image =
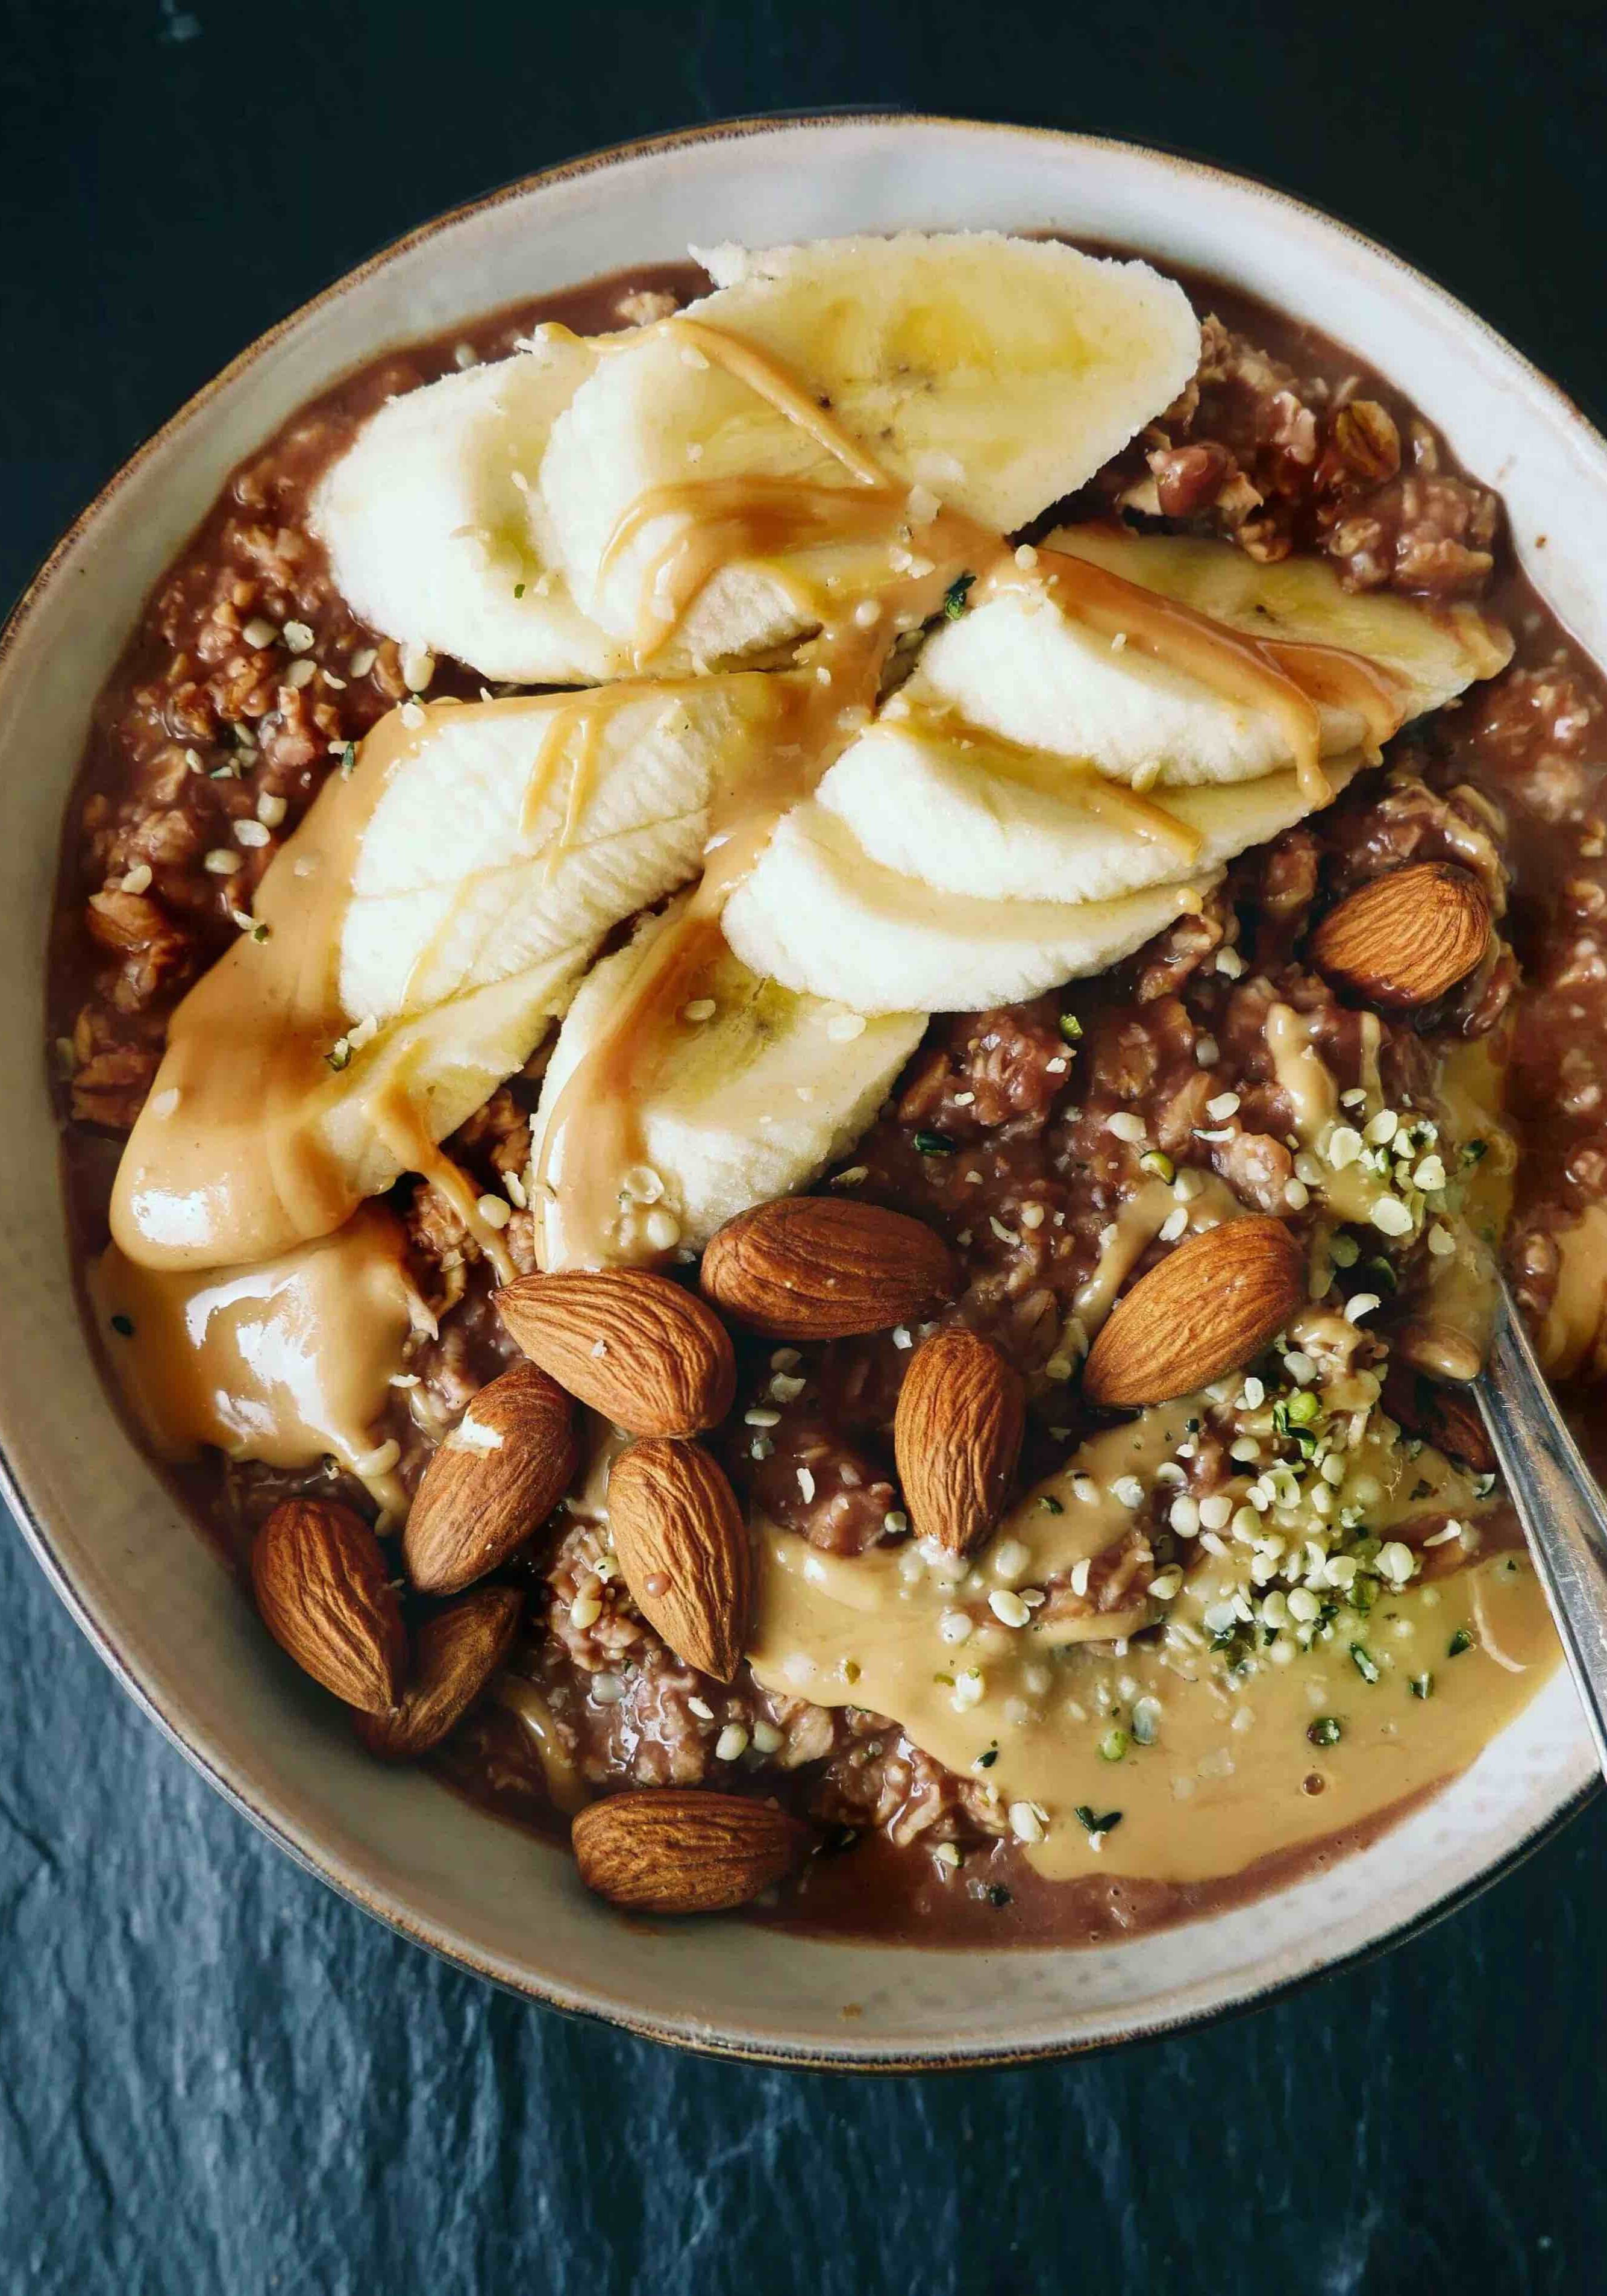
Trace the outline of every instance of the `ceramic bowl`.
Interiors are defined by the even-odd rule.
[[[1596,578],[1607,509],[1607,448],[1557,390],[1466,309],[1379,247],[1288,197],[1201,165],[1106,141],[942,119],[861,115],[734,123],[618,149],[544,173],[420,230],[350,275],[246,351],[127,464],[59,545],[16,613],[0,652],[0,1009],[19,1054],[0,1136],[0,1431],[18,1513],[55,1587],[124,1685],[210,1781],[283,1848],[373,1915],[460,1964],[534,1998],[697,2047],[792,2063],[887,2069],[1025,2060],[1167,2030],[1246,2005],[1363,1954],[1446,1908],[1514,1858],[1583,1794],[1593,1771],[1570,1684],[1561,1674],[1464,1776],[1365,1851],[1255,1904],[1119,1946],[986,1954],[810,1940],[737,1923],[632,1924],[586,1897],[566,1857],[473,1811],[425,1777],[373,1766],[261,1632],[231,1580],[124,1432],[102,1390],[75,1309],[40,1042],[45,937],[61,812],[91,704],[150,588],[235,464],[303,400],[389,344],[435,332],[489,308],[738,234],[754,244],[906,227],[1066,231],[1209,270],[1318,325],[1385,371],[1441,425],[1466,465],[1505,492],[1521,553],[1542,591],[1598,659],[1607,658],[1607,586]]]

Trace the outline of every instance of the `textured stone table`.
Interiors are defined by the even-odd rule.
[[[955,2079],[852,2082],[692,2062],[507,2000],[386,1933],[297,1870],[208,1791],[113,1685],[8,1527],[0,1524],[0,2289],[94,2296],[504,2291],[834,2296],[1055,2290],[1366,2292],[1586,2292],[1607,2285],[1602,1907],[1607,1901],[1607,1806],[1600,1804],[1488,1896],[1381,1964],[1210,2033],[1086,2063]],[[0,10],[0,291],[5,308],[0,586],[15,589],[64,521],[150,427],[264,325],[398,230],[488,185],[588,146],[721,113],[870,100],[1103,130],[1191,147],[1289,183],[1424,261],[1587,400],[1607,398],[1600,17],[1594,8],[1464,9],[1453,26],[1398,10],[1031,8],[957,0],[593,6],[583,11],[223,0],[9,0]]]

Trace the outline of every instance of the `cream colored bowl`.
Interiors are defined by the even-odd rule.
[[[1592,1764],[1567,1677],[1559,1676],[1464,1776],[1365,1851],[1254,1905],[1117,1947],[990,1954],[826,1943],[734,1923],[631,1924],[586,1897],[566,1857],[471,1810],[427,1778],[373,1766],[258,1628],[231,1580],[123,1432],[99,1385],[73,1302],[42,1048],[43,968],[60,819],[92,702],[147,594],[235,463],[300,403],[388,345],[438,332],[492,307],[737,235],[755,243],[907,227],[1056,228],[1209,270],[1314,323],[1381,367],[1431,414],[1472,471],[1505,491],[1520,550],[1544,594],[1598,658],[1607,658],[1607,586],[1593,578],[1607,516],[1607,448],[1559,391],[1465,309],[1382,250],[1291,199],[1198,164],[1095,139],[939,119],[859,117],[733,124],[623,148],[550,171],[424,228],[371,261],[253,346],[133,459],[61,543],[17,611],[0,652],[0,995],[15,1056],[0,1154],[0,1430],[19,1516],[61,1595],[127,1688],[213,1783],[290,1852],[376,1915],[465,1965],[534,1997],[691,2046],[790,2062],[878,2067],[998,2062],[1078,2050],[1210,2017],[1366,1952],[1457,1900],[1532,1843],[1588,1786]]]

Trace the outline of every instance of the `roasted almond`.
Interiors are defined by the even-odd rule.
[[[385,1713],[398,1703],[407,1666],[406,1632],[387,1562],[373,1530],[353,1509],[332,1500],[297,1497],[275,1507],[256,1536],[250,1562],[258,1613],[270,1632],[301,1669],[347,1704],[373,1714]]]
[[[1402,1009],[1428,1004],[1449,992],[1476,967],[1489,944],[1490,912],[1485,895],[1472,873],[1450,863],[1432,862],[1408,865],[1364,883],[1331,910],[1317,927],[1310,944],[1316,966],[1336,985],[1374,1004]]]
[[[575,1817],[571,1838],[581,1878],[586,1887],[620,1907],[648,1913],[688,1914],[727,1910],[750,1902],[799,1863],[810,1842],[808,1828],[770,1803],[733,1795],[674,1788],[627,1792],[593,1802]]]
[[[1019,1457],[1026,1418],[1022,1381],[996,1347],[966,1328],[939,1331],[918,1348],[909,1365],[898,1400],[894,1431],[898,1472],[913,1527],[918,1538],[933,1538],[952,1554],[966,1554],[996,1528]]]
[[[387,1714],[356,1713],[353,1718],[357,1735],[371,1751],[384,1759],[404,1760],[421,1757],[450,1732],[480,1696],[505,1656],[517,1627],[523,1598],[515,1587],[499,1586],[478,1589],[431,1617],[416,1631],[412,1678],[397,1707]]]
[[[730,1410],[735,1386],[734,1357],[729,1335],[710,1308],[693,1293],[665,1276],[643,1269],[521,1275],[496,1294],[498,1314],[514,1343],[571,1394],[629,1432],[641,1436],[690,1435],[717,1424]]]
[[[1441,1382],[1392,1357],[1386,1375],[1382,1400],[1386,1412],[1440,1451],[1463,1461],[1477,1473],[1492,1473],[1498,1464],[1472,1389]]]
[[[660,1438],[640,1440],[615,1460],[608,1483],[608,1507],[616,1555],[636,1605],[675,1654],[687,1664],[723,1683],[732,1680],[743,1652],[751,1597],[750,1547],[743,1515],[726,1474],[709,1453],[685,1440]]]
[[[430,1458],[413,1502],[403,1538],[403,1557],[413,1583],[424,1592],[444,1595],[460,1591],[503,1563],[543,1522],[571,1480],[577,1464],[572,1398],[533,1362],[518,1363],[481,1389]]]
[[[840,1198],[798,1197],[775,1200],[736,1217],[716,1233],[704,1251],[700,1279],[704,1293],[743,1325],[767,1337],[787,1340],[825,1340],[878,1332],[910,1319],[954,1293],[956,1271],[943,1241],[920,1220],[880,1207]]]
[[[1083,1388],[1088,1399],[1099,1405],[1129,1407],[1170,1400],[1247,1364],[1283,1329],[1307,1297],[1306,1266],[1300,1248],[1284,1223],[1268,1216],[1233,1220],[1188,1238],[1142,1277],[1120,1300],[1100,1332],[1084,1369]]]

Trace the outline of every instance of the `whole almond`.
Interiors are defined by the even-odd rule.
[[[284,1501],[266,1518],[252,1545],[250,1569],[257,1606],[267,1629],[301,1669],[347,1704],[371,1713],[384,1713],[398,1703],[408,1661],[406,1631],[387,1562],[373,1529],[353,1509],[330,1499],[299,1498]]]
[[[1382,1401],[1386,1412],[1438,1449],[1461,1460],[1477,1473],[1493,1472],[1498,1464],[1474,1396],[1469,1389],[1441,1382],[1392,1357],[1385,1379]]]
[[[697,1296],[664,1275],[637,1268],[521,1275],[495,1295],[499,1316],[516,1344],[572,1395],[631,1433],[642,1436],[693,1434],[717,1424],[730,1410],[736,1382],[732,1341],[718,1318]]]
[[[1247,1364],[1282,1330],[1307,1298],[1306,1266],[1301,1250],[1285,1224],[1271,1217],[1249,1217],[1197,1234],[1176,1247],[1123,1296],[1099,1333],[1085,1366],[1083,1387],[1088,1399],[1099,1405],[1128,1407],[1170,1400]]]
[[[1025,1425],[1025,1396],[1021,1380],[996,1347],[965,1328],[939,1331],[918,1348],[910,1363],[898,1400],[894,1435],[898,1476],[914,1533],[961,1555],[970,1552],[996,1528],[1018,1462]]]
[[[403,1538],[403,1557],[413,1583],[425,1593],[456,1593],[502,1564],[544,1521],[571,1480],[577,1463],[572,1398],[533,1362],[518,1363],[479,1390],[458,1423],[431,1456],[414,1499]]]
[[[638,1607],[677,1658],[721,1682],[730,1682],[743,1653],[751,1596],[750,1547],[743,1515],[726,1474],[709,1453],[685,1440],[659,1438],[639,1441],[617,1458],[609,1478],[608,1506],[616,1556]]]
[[[355,1713],[353,1718],[357,1735],[371,1751],[384,1759],[415,1759],[442,1740],[461,1720],[482,1693],[507,1652],[518,1624],[524,1597],[516,1587],[498,1586],[476,1590],[429,1619],[416,1632],[413,1677],[398,1706],[387,1714]]]
[[[1471,873],[1447,862],[1414,864],[1371,880],[1340,902],[1317,926],[1310,945],[1316,965],[1332,982],[1373,1004],[1401,1009],[1425,1005],[1448,993],[1476,967],[1489,944],[1490,912],[1486,896]]]
[[[769,1803],[733,1795],[674,1788],[631,1791],[599,1800],[580,1812],[573,1823],[572,1841],[581,1878],[587,1888],[619,1906],[644,1913],[688,1914],[726,1910],[749,1903],[799,1863],[810,1842],[807,1827]]]
[[[786,1340],[826,1340],[880,1331],[909,1320],[953,1294],[956,1278],[952,1255],[938,1235],[918,1218],[843,1198],[798,1197],[775,1200],[738,1216],[717,1232],[704,1251],[700,1279],[704,1292],[737,1321],[763,1336]]]

